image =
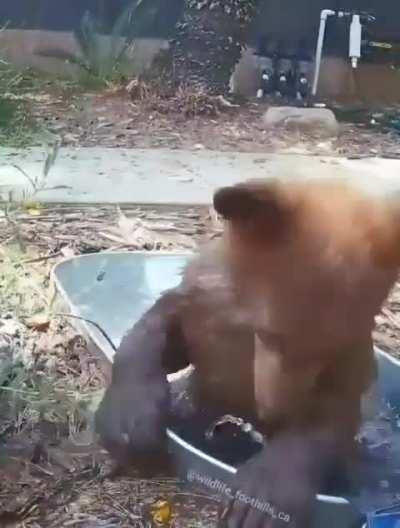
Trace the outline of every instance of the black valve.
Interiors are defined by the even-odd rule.
[[[297,65],[295,77],[295,84],[296,98],[299,100],[307,98],[309,94],[310,90],[310,84],[309,80],[310,70],[310,63],[305,61],[298,61]]]
[[[313,66],[313,60],[310,54],[308,41],[303,38],[299,42],[296,54],[295,75],[294,85],[296,98],[298,100],[304,100],[309,96],[311,87],[310,80],[312,76]]]
[[[278,60],[276,70],[276,82],[275,86],[277,94],[283,97],[289,97],[294,95],[294,82],[295,78],[293,58],[283,57]]]
[[[259,57],[258,60],[259,69],[260,73],[259,86],[257,94],[259,99],[265,95],[271,94],[274,90],[275,79],[274,78],[274,63],[273,58],[269,57]]]

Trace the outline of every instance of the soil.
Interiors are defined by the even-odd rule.
[[[176,149],[209,149],[213,150],[269,153],[287,151],[314,155],[366,156],[387,156],[396,158],[400,156],[399,136],[397,131],[377,124],[371,125],[369,117],[374,112],[366,110],[364,122],[356,123],[341,121],[341,132],[338,138],[321,141],[309,136],[283,132],[263,130],[261,118],[271,102],[241,101],[237,106],[206,109],[206,101],[197,109],[194,116],[188,116],[179,97],[171,99],[150,96],[145,100],[135,100],[128,97],[125,89],[117,87],[98,93],[45,93],[30,102],[31,111],[38,123],[62,137],[63,145],[141,148],[160,147]],[[180,98],[187,99],[187,94],[183,93]]]
[[[172,510],[171,527],[211,527],[215,525],[218,502],[193,486],[189,488],[176,478],[173,471],[162,471],[154,477],[145,479],[138,473],[117,471],[112,462],[96,441],[91,422],[73,408],[76,395],[85,395],[96,402],[107,381],[101,360],[65,318],[53,318],[45,309],[52,294],[49,276],[52,266],[64,257],[107,250],[188,249],[219,235],[220,227],[206,208],[180,208],[182,209],[137,207],[118,212],[115,207],[90,207],[84,208],[62,206],[44,209],[15,211],[11,222],[1,219],[0,250],[0,288],[2,292],[0,309],[0,385],[10,388],[10,393],[0,392],[0,527],[43,528],[81,526],[86,528],[143,527],[154,526],[152,512],[158,500],[167,500]],[[4,379],[5,358],[19,363],[22,356],[24,385],[14,385],[12,376]],[[37,409],[40,402],[35,394],[30,401],[22,397],[15,403],[19,391],[31,391],[31,387],[37,387],[45,401],[45,415],[38,418]],[[51,386],[36,384],[36,377],[48,379]],[[56,312],[64,312],[63,307],[57,308]]]

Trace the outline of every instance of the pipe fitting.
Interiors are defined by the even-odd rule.
[[[320,20],[317,46],[315,58],[315,67],[314,80],[312,90],[312,95],[315,96],[317,92],[318,83],[321,63],[323,47],[325,35],[326,25],[328,17],[333,16],[337,13],[333,10],[327,9],[323,9],[320,14]]]
[[[330,16],[333,16],[337,13],[334,11],[329,9],[325,9],[321,11],[320,15],[320,19],[323,20],[328,20],[326,19]]]

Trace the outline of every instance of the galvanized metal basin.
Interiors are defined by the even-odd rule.
[[[65,260],[54,268],[53,277],[57,287],[73,314],[85,317],[99,324],[117,346],[126,330],[152,305],[162,292],[179,284],[182,269],[190,258],[190,254],[128,253],[92,254]],[[258,447],[250,442],[230,443],[230,445],[208,446],[204,439],[204,431],[208,424],[207,418],[199,418],[194,421],[177,423],[168,429],[170,447],[178,463],[177,467],[184,478],[204,485],[212,491],[224,493],[236,471],[236,466],[257,452]],[[367,492],[363,498],[351,496],[340,496],[321,494],[317,496],[317,512],[314,527],[335,528],[353,528],[362,524],[365,513],[370,509],[387,506],[393,501],[392,488],[389,494],[383,485],[383,489]],[[384,400],[400,412],[400,363],[381,351],[376,350],[379,367],[379,389]],[[100,332],[90,324],[79,322],[80,327],[103,354],[110,364],[113,360],[114,350]],[[386,476],[391,483],[396,477],[398,467],[398,489],[400,493],[400,456],[393,463],[394,473]],[[385,470],[380,466],[380,473],[370,478],[386,479]],[[394,431],[394,437],[399,443],[400,452],[400,433]]]

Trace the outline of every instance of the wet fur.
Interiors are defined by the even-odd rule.
[[[214,197],[215,208],[228,222],[224,238],[205,250],[186,267],[180,286],[162,296],[122,342],[115,360],[112,382],[98,412],[97,423],[105,445],[117,456],[127,447],[126,435],[131,450],[158,449],[168,417],[169,397],[165,381],[166,373],[193,364],[196,370],[196,381],[200,405],[252,418],[270,438],[292,431],[324,437],[329,447],[346,456],[353,451],[353,440],[360,424],[360,398],[377,375],[371,335],[375,317],[395,281],[400,260],[400,225],[397,205],[367,195],[339,181],[283,183],[256,181],[222,189]],[[267,472],[259,472],[270,454],[254,466],[243,470],[245,485],[261,479],[261,489],[268,490]],[[260,526],[258,518],[245,517],[233,512],[233,526]],[[260,351],[254,383],[254,336]],[[299,490],[313,487],[297,475]],[[310,465],[304,476],[313,474],[312,456],[306,457]],[[279,458],[285,443],[282,439],[275,451]],[[295,494],[289,501],[298,509]],[[243,525],[238,522],[240,515],[248,520]],[[277,487],[275,494],[279,501],[280,491]],[[303,446],[313,443],[301,441]]]
[[[351,435],[358,429],[358,404],[360,396],[374,379],[375,369],[371,336],[374,319],[397,276],[399,229],[395,209],[340,182],[283,184],[256,183],[243,186],[261,205],[251,203],[242,209],[245,200],[239,198],[237,208],[227,212],[228,224],[225,239],[188,266],[179,293],[185,299],[181,317],[182,331],[186,338],[189,359],[197,368],[202,397],[222,406],[229,405],[232,411],[249,413],[263,419],[268,433],[268,420],[279,418],[288,423],[313,423],[326,420],[328,412],[347,423],[350,403],[355,407]],[[254,386],[252,380],[253,338],[256,331],[271,359],[269,363],[274,370],[273,377],[254,402]],[[272,200],[277,208],[265,215],[264,205]],[[233,197],[226,195],[225,201],[231,202]]]

